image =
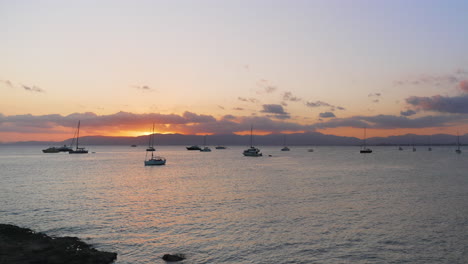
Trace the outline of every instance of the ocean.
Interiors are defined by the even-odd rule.
[[[187,151],[184,146],[158,146],[156,153],[167,158],[166,166],[144,167],[145,147],[115,146],[87,146],[91,153],[85,155],[43,154],[39,146],[0,146],[0,222],[26,227],[54,236],[76,236],[100,250],[118,252],[117,263],[166,263],[160,258],[167,253],[184,253],[188,258],[181,263],[443,263],[468,263],[468,150],[456,155],[454,147],[433,147],[432,153],[420,146],[415,153],[409,148],[399,152],[396,147],[373,147],[374,154],[359,154],[359,147],[314,147],[314,152],[307,152],[308,147],[291,146],[291,152],[282,152],[279,147],[261,147],[264,157],[243,157],[242,152],[246,147],[236,146],[210,152]]]

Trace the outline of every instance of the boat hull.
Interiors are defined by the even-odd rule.
[[[144,162],[145,166],[157,166],[164,165],[166,164],[166,160],[162,158],[158,159],[152,159],[145,161]]]
[[[187,150],[200,150],[202,149],[198,146],[189,146],[191,147],[186,147]]]
[[[50,148],[42,150],[43,153],[56,153],[61,152],[56,148]]]
[[[359,151],[361,152],[359,153],[372,153],[372,150],[370,149],[364,149]]]

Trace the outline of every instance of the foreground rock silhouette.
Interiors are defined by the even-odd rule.
[[[99,251],[75,237],[63,237],[53,238],[41,233],[37,233],[29,229],[6,224],[0,224],[0,264],[8,263],[23,264],[37,263],[38,264],[61,264],[65,263],[70,264],[105,264],[112,263],[117,257],[117,253]]]

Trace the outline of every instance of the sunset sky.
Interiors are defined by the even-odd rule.
[[[253,125],[257,133],[287,133],[313,131],[336,135],[361,137],[365,126],[369,137],[407,134],[468,133],[468,1],[442,0],[310,0],[306,1],[244,0],[220,1],[142,0],[18,1],[0,0],[0,142],[31,140],[64,140],[71,137],[79,119],[83,135],[134,136],[148,134],[154,121],[157,133],[208,134],[244,133]]]

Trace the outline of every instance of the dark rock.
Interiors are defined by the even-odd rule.
[[[166,254],[161,258],[164,260],[170,262],[182,261],[183,260],[186,258],[183,254]]]
[[[29,229],[6,224],[0,224],[0,264],[7,263],[26,264],[35,263],[60,264],[64,263],[73,264],[106,264],[111,263],[117,259],[117,253],[99,251],[75,237],[63,237],[53,238],[41,233],[37,233]]]

